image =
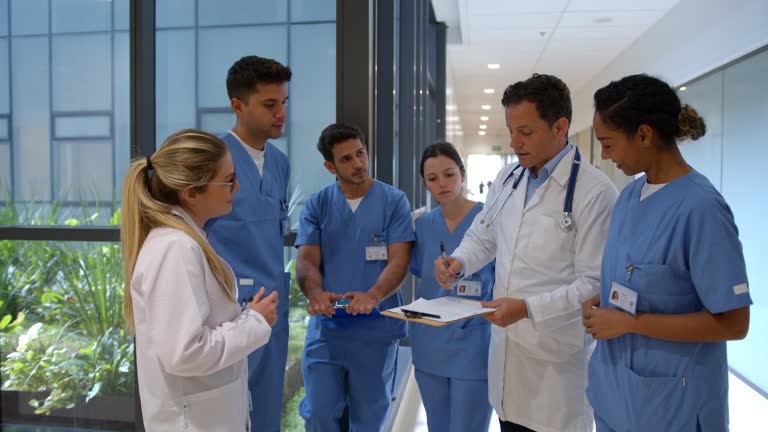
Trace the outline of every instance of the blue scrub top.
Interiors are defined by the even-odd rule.
[[[361,292],[369,290],[374,284],[387,264],[386,260],[366,261],[365,248],[376,241],[388,244],[414,241],[411,209],[404,192],[375,180],[360,202],[357,210],[353,213],[342,191],[336,183],[325,188],[308,199],[302,211],[295,245],[320,245],[322,258],[321,271],[324,291],[342,294],[352,291]],[[308,338],[316,330],[324,337],[340,337],[370,340],[393,341],[406,335],[406,326],[404,321],[389,318],[379,315],[360,315],[343,317],[328,318],[324,316],[313,316],[309,323]],[[383,310],[402,306],[402,294],[398,291],[379,303],[378,309]]]
[[[608,297],[613,283],[617,282],[638,292],[637,313],[686,314],[704,310],[719,313],[747,306],[753,303],[746,288],[747,278],[742,248],[732,213],[722,196],[703,175],[693,170],[641,201],[639,196],[646,178],[636,179],[623,190],[614,208],[607,242],[603,256],[601,280],[601,306],[609,305]],[[697,420],[703,431],[721,431],[727,428],[727,366],[726,343],[683,343],[666,341],[629,333],[619,338],[599,341],[590,362],[587,394],[596,414],[616,430],[696,430]],[[630,265],[635,266],[631,272],[626,269]]]
[[[443,327],[436,327],[410,322],[409,330],[412,342],[413,363],[417,369],[439,376],[463,379],[478,379],[487,380],[487,370],[490,335],[490,323],[483,318],[474,318]],[[494,261],[469,277],[481,281],[482,291],[479,297],[458,296],[455,286],[451,292],[440,287],[434,276],[433,263],[440,254],[440,241],[444,242],[446,254],[450,255],[459,245],[465,233],[484,206],[479,202],[464,218],[451,234],[448,229],[439,207],[432,210],[416,220],[416,242],[414,247],[410,269],[411,273],[420,278],[416,293],[416,298],[432,299],[447,296],[452,296],[484,301],[492,301],[495,272]]]
[[[205,227],[209,241],[216,251],[232,268],[237,278],[240,300],[253,296],[262,285],[268,292],[278,291],[280,298],[278,321],[276,325],[287,325],[289,273],[284,272],[282,222],[287,216],[286,194],[290,172],[288,158],[270,142],[266,142],[263,168],[265,177],[260,174],[254,161],[238,139],[230,132],[221,137],[230,149],[240,190],[234,194],[232,210],[229,214],[209,220]]]

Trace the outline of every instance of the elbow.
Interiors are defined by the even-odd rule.
[[[748,334],[750,322],[750,311],[748,306],[743,308],[727,312],[733,318],[730,327],[730,340],[744,340]]]
[[[733,329],[733,334],[731,340],[742,340],[746,338],[748,334],[749,326],[749,322],[747,321],[737,326]]]

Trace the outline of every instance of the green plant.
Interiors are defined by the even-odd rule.
[[[58,296],[52,296],[51,300],[57,304],[64,319],[70,319],[92,339],[97,339],[111,330],[117,328],[122,328],[124,323],[122,311],[123,289],[122,263],[119,244],[110,244],[89,243],[82,245],[65,245],[61,248],[62,260],[60,271],[60,281],[57,291]]]
[[[2,367],[4,390],[22,390],[44,394],[45,397],[32,399],[30,403],[38,414],[50,414],[52,410],[62,408],[72,409],[83,396],[86,402],[98,395],[109,394],[124,394],[133,392],[133,377],[131,370],[133,359],[133,344],[121,329],[112,329],[97,340],[91,341],[72,332],[70,322],[59,328],[47,327],[40,323],[34,323],[20,338],[15,352],[9,354]]]

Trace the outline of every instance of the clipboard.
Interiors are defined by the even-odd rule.
[[[436,327],[441,327],[461,321],[478,317],[496,310],[492,308],[482,308],[479,301],[447,296],[432,300],[426,300],[421,298],[411,304],[382,311],[381,315],[397,319],[424,324]]]

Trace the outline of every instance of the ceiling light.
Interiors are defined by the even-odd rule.
[[[484,130],[487,129],[487,125],[483,124],[482,124],[478,126],[480,127],[479,128]]]
[[[451,111],[455,111],[457,108],[458,107],[454,104],[449,104],[451,105],[446,105],[446,110]]]
[[[480,119],[482,121],[488,121],[489,117],[487,116],[481,116]]]
[[[485,134],[486,136],[486,132],[482,130],[480,131],[478,131],[478,135],[484,136]]]
[[[482,104],[481,109],[486,110],[490,110],[491,108],[491,106],[489,105],[483,105]]]
[[[487,88],[483,90],[484,93],[488,94],[492,94],[496,91],[492,88]]]
[[[461,131],[456,131],[454,135],[458,136],[462,136],[463,134],[463,132]]]
[[[448,119],[446,120],[451,121],[457,121],[461,118],[457,116],[451,116],[446,118]]]
[[[682,86],[678,89],[681,91],[683,91],[687,90],[687,87],[686,86]]]
[[[500,65],[498,64],[489,64],[486,66],[490,69],[499,69],[500,67]]]

